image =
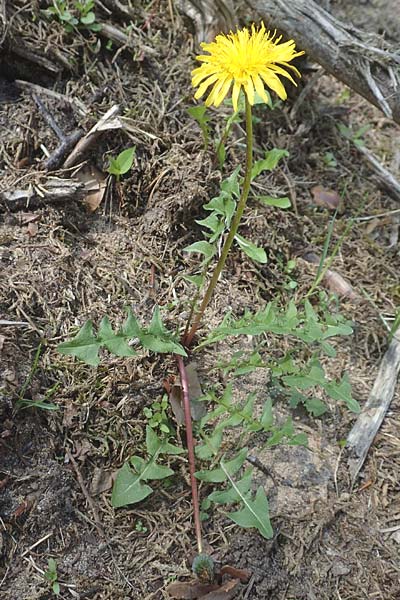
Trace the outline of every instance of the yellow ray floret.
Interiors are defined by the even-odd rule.
[[[216,37],[214,42],[201,44],[202,49],[209,53],[195,57],[204,64],[192,71],[192,85],[198,88],[195,94],[196,99],[202,97],[208,88],[213,86],[205,102],[207,106],[214,105],[218,107],[232,88],[232,99],[234,110],[237,111],[239,94],[242,87],[250,103],[254,104],[255,91],[268,104],[268,96],[265,90],[265,85],[276,93],[284,101],[287,96],[286,89],[278,76],[283,76],[296,85],[288,69],[300,76],[299,72],[293,65],[288,64],[296,57],[302,55],[304,51],[296,52],[293,39],[280,44],[281,37],[275,39],[275,33],[267,32],[263,23],[258,30],[252,25],[251,32],[246,28],[227,35],[221,34]]]

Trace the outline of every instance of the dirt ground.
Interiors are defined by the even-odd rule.
[[[14,35],[14,44],[5,44],[0,59],[1,190],[0,195],[1,288],[0,293],[0,597],[5,600],[44,600],[55,596],[43,575],[49,558],[55,558],[62,598],[103,600],[167,598],[168,583],[190,578],[189,559],[195,548],[186,461],[175,464],[177,474],[168,487],[156,483],[156,492],[142,503],[115,510],[111,504],[112,477],[127,458],[143,449],[144,409],[163,396],[163,379],[176,372],[172,359],[151,355],[122,359],[105,357],[97,370],[59,354],[55,348],[90,317],[97,324],[105,313],[118,324],[128,304],[142,322],[148,322],[156,303],[163,308],[163,319],[172,328],[183,321],[193,289],[180,275],[196,270],[196,260],[182,249],[201,237],[194,219],[203,217],[202,205],[217,192],[222,173],[216,170],[212,148],[204,153],[199,128],[186,111],[193,103],[190,76],[196,50],[194,24],[170,3],[136,1],[128,19],[121,3],[97,3],[96,16],[124,32],[126,45],[111,43],[104,32],[67,32],[61,22],[44,19],[39,4],[16,1],[10,9],[7,39]],[[300,257],[308,253],[321,254],[333,212],[316,205],[311,191],[316,185],[337,191],[342,199],[331,245],[339,240],[351,218],[355,219],[331,267],[352,285],[353,297],[340,299],[340,311],[354,323],[354,335],[337,343],[337,356],[328,366],[333,377],[349,373],[355,399],[366,402],[388,343],[388,328],[400,304],[399,205],[378,183],[355,146],[338,132],[340,122],[355,132],[366,124],[365,144],[396,177],[400,177],[399,127],[333,78],[322,73],[301,104],[294,103],[299,92],[291,90],[288,102],[273,109],[256,108],[256,156],[273,147],[286,148],[290,154],[277,170],[260,178],[262,194],[289,196],[293,207],[286,211],[250,203],[240,231],[268,252],[268,264],[257,266],[236,250],[231,256],[207,315],[208,324],[218,323],[228,307],[239,316],[245,308],[255,310],[274,298],[299,300],[311,284],[317,268]],[[236,598],[287,600],[395,600],[400,598],[399,396],[397,392],[357,481],[352,484],[342,443],[356,417],[337,404],[319,420],[297,414],[295,426],[309,435],[309,448],[280,446],[267,451],[255,441],[251,450],[275,477],[256,472],[270,500],[274,538],[268,542],[252,530],[239,529],[218,509],[204,525],[204,535],[216,562],[250,570],[251,578],[239,588]],[[118,183],[110,183],[100,205],[92,212],[79,193],[60,200],[46,200],[49,174],[43,169],[44,148],[51,154],[60,143],[32,96],[37,94],[66,136],[78,126],[88,132],[110,108],[118,103],[125,127],[105,131],[86,158],[104,174],[110,157],[135,144],[137,151],[133,170]],[[204,390],[219,379],[213,368],[227,350],[224,346],[200,353],[196,359]],[[237,125],[230,140],[223,178],[229,175],[243,157],[243,130]],[[255,390],[261,397],[267,383],[253,374],[241,380],[237,394]],[[21,407],[20,398],[55,404],[57,410]],[[27,201],[3,195],[28,188],[43,190]],[[303,61],[301,91],[316,67]],[[211,111],[211,124],[217,133],[222,126],[221,111]],[[76,176],[72,169],[51,173],[65,180]],[[284,267],[294,258],[297,266],[289,275]],[[373,2],[369,24],[359,17],[358,24],[373,27]],[[339,1],[338,16],[345,16]],[[279,347],[271,339],[271,352]]]

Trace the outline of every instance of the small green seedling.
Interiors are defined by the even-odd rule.
[[[58,596],[60,593],[60,585],[58,581],[57,566],[56,561],[52,558],[48,558],[48,567],[44,574],[45,579],[50,582],[53,593]]]
[[[122,175],[126,174],[132,167],[136,151],[136,147],[134,146],[123,151],[115,158],[111,158],[107,170],[110,174],[115,176],[118,182]]]
[[[150,406],[152,408],[146,407],[142,410],[144,414],[148,420],[149,425],[154,429],[159,429],[160,432],[167,434],[171,433],[171,428],[168,423],[168,418],[167,413],[169,406],[169,402],[167,394],[164,394],[160,402],[155,402]]]
[[[338,123],[337,127],[342,136],[346,139],[353,142],[355,146],[359,148],[365,146],[365,141],[364,143],[363,136],[371,129],[372,125],[370,124],[366,124],[362,126],[355,132],[353,130],[342,123]]]
[[[324,163],[328,168],[335,169],[337,166],[337,161],[333,153],[329,151],[324,154],[323,159]]]
[[[136,522],[135,527],[135,531],[139,533],[147,533],[148,529],[147,527],[143,525],[143,523],[140,519]]]
[[[297,282],[292,276],[293,271],[296,269],[296,260],[290,259],[287,263],[284,270],[288,278],[288,280],[284,286],[286,290],[293,290],[297,288],[298,284]]]
[[[66,31],[71,32],[75,29],[86,29],[92,31],[98,31],[101,29],[101,25],[96,22],[96,17],[93,9],[95,4],[94,0],[89,0],[75,1],[72,4],[66,0],[53,0],[53,6],[51,6],[43,12],[46,16],[57,19],[63,24]]]

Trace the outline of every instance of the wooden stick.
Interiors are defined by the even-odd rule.
[[[27,189],[20,189],[0,192],[0,213],[5,212],[13,212],[35,207],[44,203],[45,204],[56,202],[63,202],[71,199],[78,200],[82,198],[86,195],[85,185],[81,181],[61,179],[54,177],[49,177],[42,186],[37,185],[35,186],[30,185]]]
[[[392,400],[394,393],[398,374],[400,370],[400,328],[394,335],[389,347],[382,360],[374,385],[367,401],[348,437],[346,447],[350,453],[348,464],[351,476],[354,481],[363,465],[370,447],[381,425]]]
[[[12,53],[26,60],[31,63],[35,64],[49,72],[56,74],[60,74],[62,70],[61,66],[55,64],[44,56],[36,53],[33,47],[26,45],[21,41],[21,37],[17,40],[15,40],[10,37],[8,44]]]
[[[44,165],[47,171],[53,171],[59,167],[63,162],[64,158],[75,148],[85,133],[80,129],[75,129],[71,134],[67,136],[62,140],[60,144],[45,161]]]
[[[14,83],[19,89],[27,91],[32,91],[40,95],[45,95],[64,103],[74,106],[82,116],[86,116],[89,111],[81,100],[60,93],[48,88],[46,88],[34,83],[22,80],[15,80]]]
[[[66,136],[51,113],[38,96],[33,92],[32,97],[44,119],[49,126],[54,131],[60,142],[59,146],[57,147],[47,159],[44,164],[47,171],[56,170],[62,163],[67,154],[69,154],[83,136],[84,132],[80,129],[76,129],[70,134]]]
[[[63,142],[65,139],[65,135],[54,118],[53,116],[41,100],[37,95],[33,93],[32,97],[44,119],[49,126],[57,136],[60,142]]]

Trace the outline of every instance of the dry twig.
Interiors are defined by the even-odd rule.
[[[394,393],[398,374],[400,370],[400,330],[394,335],[387,351],[384,356],[380,366],[378,374],[368,400],[351,431],[347,440],[347,447],[351,453],[348,463],[352,479],[355,480],[365,460],[370,447],[381,425],[392,400]]]
[[[363,146],[357,146],[357,148],[361,154],[362,154],[366,161],[375,173],[378,180],[391,194],[397,201],[400,201],[400,182],[396,179],[392,173],[383,166],[375,155]]]

